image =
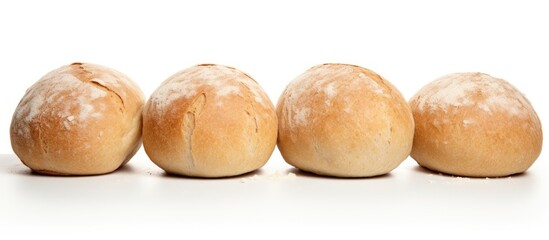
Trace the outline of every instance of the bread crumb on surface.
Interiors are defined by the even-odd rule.
[[[268,174],[262,175],[258,175],[256,174],[250,177],[244,177],[240,179],[241,184],[242,183],[260,181],[278,181],[283,180],[292,179],[297,177],[296,174],[289,172],[290,173],[286,173],[283,171],[275,171],[275,172]]]

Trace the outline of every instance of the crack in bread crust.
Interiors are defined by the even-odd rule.
[[[41,148],[44,154],[48,154],[48,148],[47,143],[43,135],[44,135],[42,132],[42,114],[40,114],[38,118],[38,122],[37,133],[39,141],[38,140],[40,147]]]
[[[190,162],[192,167],[195,167],[195,163],[193,154],[192,149],[192,139],[198,118],[206,102],[206,98],[205,93],[202,93],[195,98],[187,110],[184,116],[183,123],[183,134],[185,145],[184,159],[188,162]]]
[[[106,92],[107,93],[111,93],[115,95],[122,106],[118,110],[123,113],[125,109],[125,103],[122,97],[117,92],[105,85],[94,79],[96,78],[95,74],[86,69],[82,63],[74,63],[70,65],[74,67],[74,73],[73,71],[74,76],[78,78],[79,80],[83,82],[88,83],[97,88]]]
[[[125,106],[125,104],[123,98],[115,91],[111,89],[104,85],[103,85],[97,81],[89,81],[89,83],[102,90],[108,93],[109,92],[113,93],[117,97],[121,104],[122,105],[119,109],[120,112],[124,112]]]
[[[246,110],[247,115],[251,116],[252,117],[254,121],[255,133],[258,133],[258,124],[255,107],[253,103],[253,102],[248,100],[249,103],[251,107],[251,113],[247,111]],[[241,86],[243,86],[247,91],[246,90],[247,95],[247,99],[253,98],[251,95],[251,91],[249,87],[245,84],[241,82],[239,82]]]

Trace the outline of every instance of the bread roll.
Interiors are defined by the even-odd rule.
[[[416,132],[411,156],[422,166],[432,170],[454,175],[477,177],[499,177],[524,172],[530,167],[540,154],[542,143],[542,133],[540,121],[530,103],[519,91],[506,81],[481,73],[455,73],[440,78],[423,87],[410,101],[416,125]]]
[[[141,145],[141,112],[144,101],[144,96],[136,84],[123,74],[112,69],[97,65],[82,63],[73,63],[50,72],[29,88],[17,107],[12,119],[10,135],[13,149],[23,163],[34,171],[39,173],[57,175],[88,175],[109,173],[115,170],[125,163],[134,155]]]
[[[286,162],[302,170],[322,175],[342,177],[367,177],[385,174],[397,167],[409,155],[412,145],[414,126],[411,112],[405,100],[396,88],[377,74],[367,69],[356,66],[343,64],[322,64],[310,69],[289,84],[279,99],[277,109],[279,120],[279,129],[278,146]]]
[[[258,169],[266,163],[273,151],[276,144],[277,128],[277,118],[272,103],[262,89],[251,77],[234,68],[210,64],[202,64],[179,72],[164,81],[152,95],[146,104],[143,115],[144,119],[143,140],[146,153],[155,164],[169,173],[197,177],[222,177],[238,175]]]

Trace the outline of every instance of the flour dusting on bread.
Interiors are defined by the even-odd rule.
[[[340,64],[324,64],[313,67],[298,77],[289,84],[283,94],[283,107],[284,115],[289,118],[286,122],[290,129],[309,124],[311,120],[310,116],[315,109],[311,109],[307,107],[312,96],[316,96],[316,99],[321,99],[326,108],[332,108],[335,101],[343,102],[341,114],[350,114],[353,110],[352,103],[349,99],[348,95],[357,91],[362,91],[366,94],[372,94],[379,97],[391,98],[391,95],[386,86],[383,85],[381,77],[377,81],[363,73],[361,69],[354,65]]]
[[[490,115],[496,112],[500,112],[514,116],[526,117],[531,110],[528,102],[524,96],[515,88],[505,80],[499,79],[483,73],[455,73],[441,77],[423,88],[413,99],[417,100],[418,107],[420,111],[432,111],[438,109],[448,111],[452,108],[465,107],[475,107]]]
[[[189,99],[202,92],[208,96],[213,98],[217,106],[221,107],[223,102],[222,98],[239,96],[243,97],[248,90],[253,96],[255,101],[265,108],[269,108],[272,104],[260,86],[252,79],[247,75],[233,68],[219,65],[207,64],[203,64],[181,71],[168,78],[152,95],[151,100],[160,113],[167,111],[173,102],[182,98]]]

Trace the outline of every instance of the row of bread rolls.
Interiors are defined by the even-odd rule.
[[[526,171],[539,156],[542,144],[541,124],[529,101],[508,82],[480,73],[459,73],[447,75],[426,85],[407,103],[399,91],[389,82],[371,70],[349,64],[323,64],[311,68],[291,82],[280,96],[276,109],[259,84],[246,74],[234,68],[210,64],[198,65],[176,73],[161,84],[146,103],[139,87],[125,75],[112,69],[93,64],[73,63],[50,72],[28,89],[13,115],[10,134],[13,150],[25,165],[39,173],[58,175],[88,175],[109,173],[124,165],[139,149],[142,137],[146,153],[155,164],[169,173],[187,176],[208,177],[234,176],[258,169],[266,163],[277,144],[286,162],[302,170],[328,176],[347,177],[369,177],[388,173],[410,155],[422,166],[432,170],[455,175],[478,177],[506,176]]]

